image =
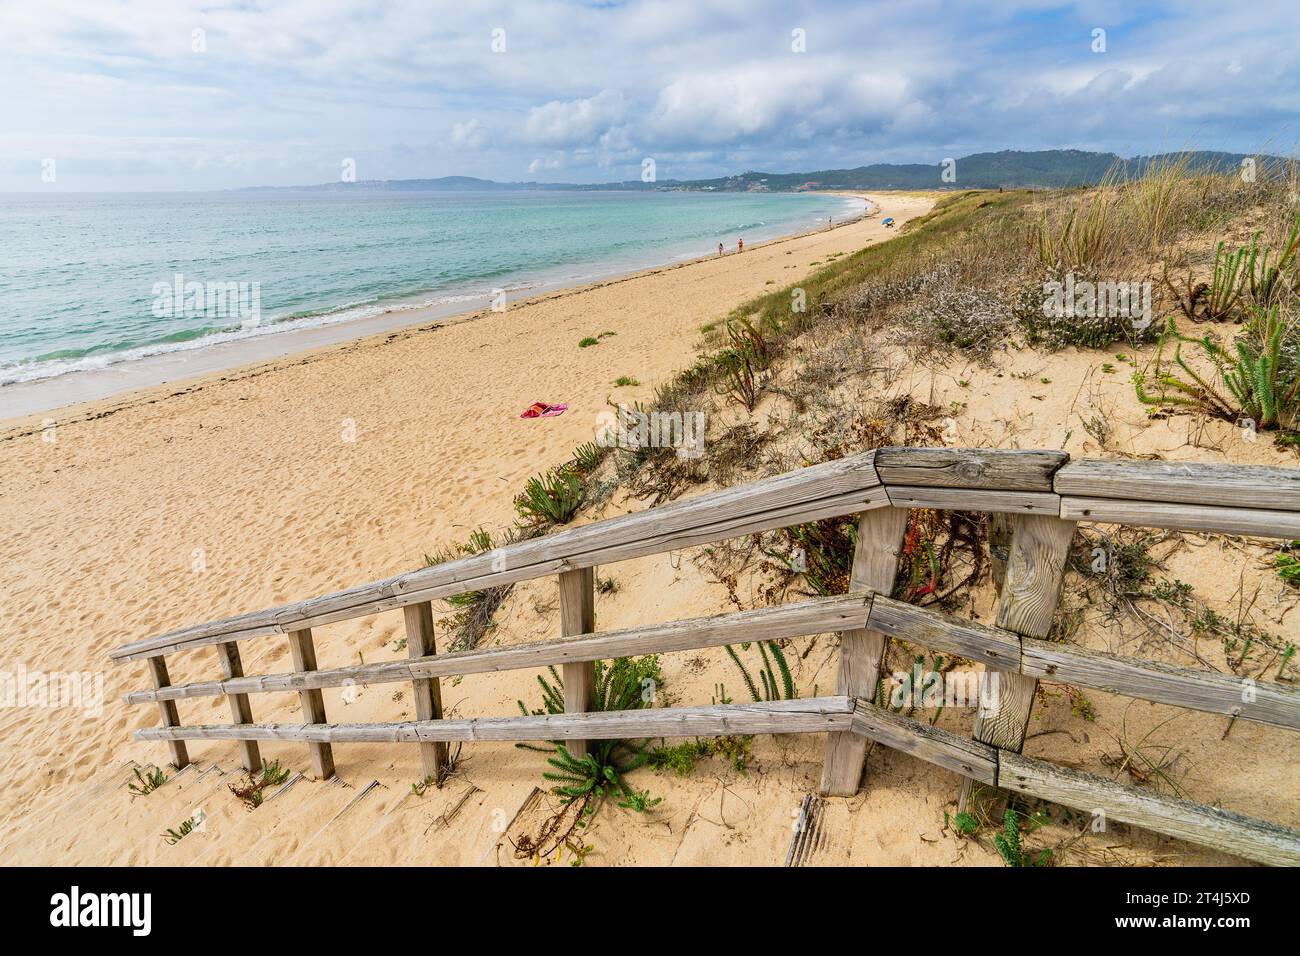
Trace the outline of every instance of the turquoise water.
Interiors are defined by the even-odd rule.
[[[29,381],[232,340],[357,319],[396,309],[464,303],[464,310],[483,308],[497,289],[519,294],[715,252],[720,241],[731,251],[741,236],[749,243],[807,229],[858,210],[862,204],[828,195],[581,192],[460,193],[249,193],[23,196],[0,197],[0,385]]]

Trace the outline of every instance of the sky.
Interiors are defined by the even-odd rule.
[[[849,167],[878,162],[934,162],[983,150],[1077,148],[1131,155],[1186,148],[1292,153],[1300,139],[1300,24],[1294,0],[1051,3],[1045,2],[773,2],[726,0],[577,3],[558,0],[425,2],[365,0],[0,0],[0,191],[189,190],[464,175],[508,181],[605,182],[640,178],[645,159],[653,159],[657,180]]]

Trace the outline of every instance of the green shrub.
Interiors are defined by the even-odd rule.
[[[649,765],[656,769],[670,770],[679,776],[686,776],[694,770],[697,761],[719,755],[727,760],[735,770],[743,774],[752,755],[751,736],[728,735],[723,737],[700,739],[684,742],[671,746],[655,748],[649,751]]]
[[[163,840],[169,845],[174,845],[194,831],[197,825],[193,817],[191,817],[181,822],[176,829],[168,828],[162,836]]]
[[[629,809],[641,813],[647,812],[662,801],[662,797],[651,797],[648,791],[636,791],[625,792],[625,798],[617,804],[620,808]]]
[[[777,534],[789,545],[789,555],[776,555],[789,562],[793,573],[798,573],[814,595],[827,596],[846,593],[849,589],[853,558],[856,549],[857,525],[851,518],[832,518],[781,529]]]
[[[746,352],[751,356],[754,367],[761,372],[770,369],[773,358],[772,349],[766,339],[747,318],[734,318],[727,321],[726,332],[732,349]]]
[[[585,487],[581,476],[574,467],[562,466],[529,479],[524,490],[515,500],[515,508],[520,518],[528,525],[564,524],[571,520],[581,506],[585,497]]]
[[[647,655],[639,658],[620,658],[608,663],[598,660],[594,665],[594,711],[612,711],[640,709],[651,704],[658,686],[664,680],[658,655]],[[543,693],[543,708],[529,712],[521,700],[517,702],[524,716],[554,715],[564,713],[563,694],[563,683],[554,667],[549,667],[550,681],[540,674],[537,678]]]
[[[646,762],[645,751],[633,748],[629,753],[618,753],[628,745],[621,741],[593,741],[588,744],[589,752],[578,759],[561,742],[555,745],[555,754],[546,761],[554,770],[543,772],[543,778],[554,783],[553,792],[566,804],[580,801],[582,805],[581,817],[585,820],[593,816],[607,797],[617,794],[625,799],[618,805],[643,812],[659,802],[659,798],[650,799],[648,793],[640,794],[630,788],[623,776]]]
[[[1043,286],[1026,285],[1019,288],[1008,306],[1028,345],[1056,349],[1073,346],[1083,348],[1106,348],[1113,343],[1122,341],[1132,344],[1155,340],[1158,332],[1158,323],[1153,322],[1142,327],[1135,326],[1133,315],[1045,315],[1043,309]],[[1080,273],[1074,277],[1077,282],[1097,282],[1096,274]]]
[[[1287,547],[1287,553],[1279,554],[1275,560],[1275,567],[1280,577],[1290,585],[1300,586],[1300,541],[1292,541]]]
[[[1217,246],[1211,283],[1196,283],[1190,271],[1184,289],[1177,289],[1170,279],[1166,267],[1163,281],[1173,295],[1181,312],[1191,321],[1223,321],[1233,318],[1245,292],[1249,251],[1243,248],[1230,253],[1225,252],[1226,244],[1221,240]]]
[[[1213,273],[1210,282],[1195,283],[1190,272],[1184,289],[1177,289],[1170,280],[1166,271],[1164,280],[1183,315],[1193,321],[1240,321],[1246,308],[1265,309],[1281,304],[1288,293],[1295,291],[1298,274],[1295,267],[1300,247],[1300,218],[1297,218],[1282,249],[1271,262],[1272,249],[1259,246],[1260,233],[1256,231],[1248,245],[1229,252],[1225,241],[1217,243]]]
[[[776,641],[764,641],[757,644],[761,660],[758,670],[759,682],[755,680],[733,645],[727,645],[725,649],[740,671],[747,688],[755,702],[770,701],[782,699],[794,699],[797,693],[785,655]],[[748,641],[739,645],[742,650],[748,651],[751,645]]]
[[[589,475],[596,471],[606,454],[608,449],[593,442],[585,442],[574,449],[572,460],[575,468],[584,475]]]
[[[758,371],[755,365],[753,354],[748,349],[729,348],[723,350],[716,355],[714,360],[720,375],[720,379],[714,390],[719,394],[751,411],[755,408],[761,388]]]
[[[555,784],[554,791],[564,803],[581,802],[580,817],[584,822],[592,816],[606,797],[617,794],[623,798],[619,806],[644,812],[660,801],[631,789],[623,779],[625,774],[647,763],[650,755],[642,743],[625,740],[596,740],[588,742],[588,753],[582,758],[574,757],[560,741],[553,742],[551,748],[538,748],[524,743],[517,746],[553,754],[546,761],[553,769],[542,774],[545,779]],[[608,663],[596,661],[592,711],[636,710],[651,706],[663,677],[658,654],[637,658],[620,658]],[[516,702],[524,716],[558,715],[564,713],[563,682],[555,668],[549,667],[550,680],[539,674],[537,679],[542,692],[542,707],[530,711],[522,701]]]
[[[1198,339],[1179,334],[1172,318],[1161,338],[1151,373],[1139,372],[1132,376],[1138,399],[1145,404],[1155,406],[1188,406],[1229,421],[1252,419],[1257,429],[1295,429],[1300,422],[1300,373],[1293,361],[1284,360],[1283,345],[1288,336],[1294,336],[1295,328],[1276,307],[1258,311],[1246,333],[1236,338],[1231,349],[1220,345],[1208,334]],[[1197,349],[1214,368],[1213,376],[1204,375],[1182,356],[1184,345]],[[1168,343],[1175,343],[1172,361],[1165,358]],[[1211,380],[1216,376],[1222,385]]]
[[[474,647],[493,626],[493,615],[512,590],[513,584],[503,584],[447,596],[442,600],[452,609],[452,613],[438,621],[440,627],[449,628],[454,634],[446,650],[462,650]],[[433,555],[424,554],[425,566],[432,566],[467,556],[479,555],[530,537],[539,532],[540,528],[513,529],[495,537],[485,529],[480,528],[470,533],[466,543],[447,548]],[[397,642],[397,651],[406,648],[406,637]]]
[[[1285,245],[1274,262],[1269,264],[1270,251],[1267,247],[1260,252],[1257,247],[1259,232],[1252,239],[1247,270],[1248,286],[1251,299],[1257,307],[1266,309],[1278,303],[1285,293],[1295,291],[1299,274],[1295,268],[1298,254],[1300,250],[1300,217],[1296,217]]]
[[[1031,856],[1022,845],[1021,834],[1018,823],[1018,816],[1014,810],[1008,809],[1004,815],[1004,826],[1002,831],[994,836],[994,845],[1008,867],[1041,867],[1047,865],[1052,855],[1050,849],[1043,849],[1035,856]]]
[[[290,775],[290,771],[282,766],[279,760],[268,762],[264,758],[260,772],[249,773],[246,783],[240,785],[232,784],[227,785],[231,792],[245,803],[248,809],[255,809],[261,806],[265,796],[266,788],[284,783]]]
[[[136,782],[128,785],[128,789],[138,795],[146,795],[161,787],[166,780],[164,770],[156,767],[151,771],[143,774],[138,766],[134,771]]]

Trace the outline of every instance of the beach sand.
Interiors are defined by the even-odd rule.
[[[607,400],[647,400],[653,386],[692,362],[701,326],[721,319],[740,302],[808,274],[829,256],[889,238],[879,219],[892,215],[900,224],[931,207],[926,197],[881,195],[882,216],[728,255],[637,274],[452,322],[412,327],[275,361],[5,423],[0,429],[3,595],[0,604],[0,670],[102,672],[105,698],[102,716],[36,707],[0,709],[0,844],[9,863],[119,863],[181,860],[157,835],[189,813],[188,775],[149,798],[130,798],[128,762],[162,761],[166,747],[133,742],[131,731],[157,723],[155,708],[125,706],[119,695],[149,683],[144,664],[108,665],[109,649],[164,630],[325,593],[418,567],[423,554],[464,539],[472,528],[510,525],[513,497],[528,476],[568,458],[574,446],[589,440]],[[459,811],[457,826],[478,826],[473,839],[449,827],[438,860],[474,862],[500,841],[491,823],[522,808],[540,779],[534,758],[507,746],[475,746],[466,771],[490,806],[485,816]],[[316,638],[321,667],[375,660],[401,633],[400,613],[318,629]],[[395,799],[419,776],[416,747],[336,747],[339,776],[352,786],[379,779]],[[601,627],[712,612],[708,590],[658,591],[648,585],[601,608]],[[449,713],[511,714],[534,680],[523,673],[472,678],[442,691]],[[237,803],[211,773],[204,781],[209,824],[200,838],[220,861],[242,861],[250,843],[230,837],[216,815]],[[391,719],[411,707],[388,685],[369,688],[353,703],[325,692],[331,720]],[[235,811],[230,825],[286,826],[295,845],[312,835],[270,809],[319,795],[303,784],[245,819]],[[247,673],[287,670],[287,651],[280,639],[248,641],[242,649]],[[206,649],[169,660],[174,682],[216,677],[215,652]],[[296,694],[254,697],[256,720],[297,721]],[[179,703],[186,724],[228,720],[224,699]],[[396,831],[355,857],[364,863],[409,856]],[[204,766],[236,767],[234,746],[195,744],[190,752]],[[567,414],[548,420],[520,420],[519,411],[537,400],[569,403]],[[553,580],[522,587],[512,603],[555,600]],[[262,753],[305,768],[302,748],[265,746]],[[802,750],[813,773],[819,767],[821,742],[780,742]],[[788,840],[789,819],[783,808],[775,821],[779,854]],[[619,578],[634,574],[634,562],[610,569]],[[581,338],[616,333],[582,350]],[[614,387],[624,374],[640,381],[638,387]],[[664,574],[661,561],[646,563],[647,575]],[[748,778],[740,786],[768,787],[768,779]],[[425,799],[428,808],[449,795],[445,790]]]

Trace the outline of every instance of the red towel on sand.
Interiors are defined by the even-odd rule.
[[[568,409],[567,404],[552,404],[544,402],[535,402],[520,415],[521,418],[537,418],[554,417],[559,415]]]

